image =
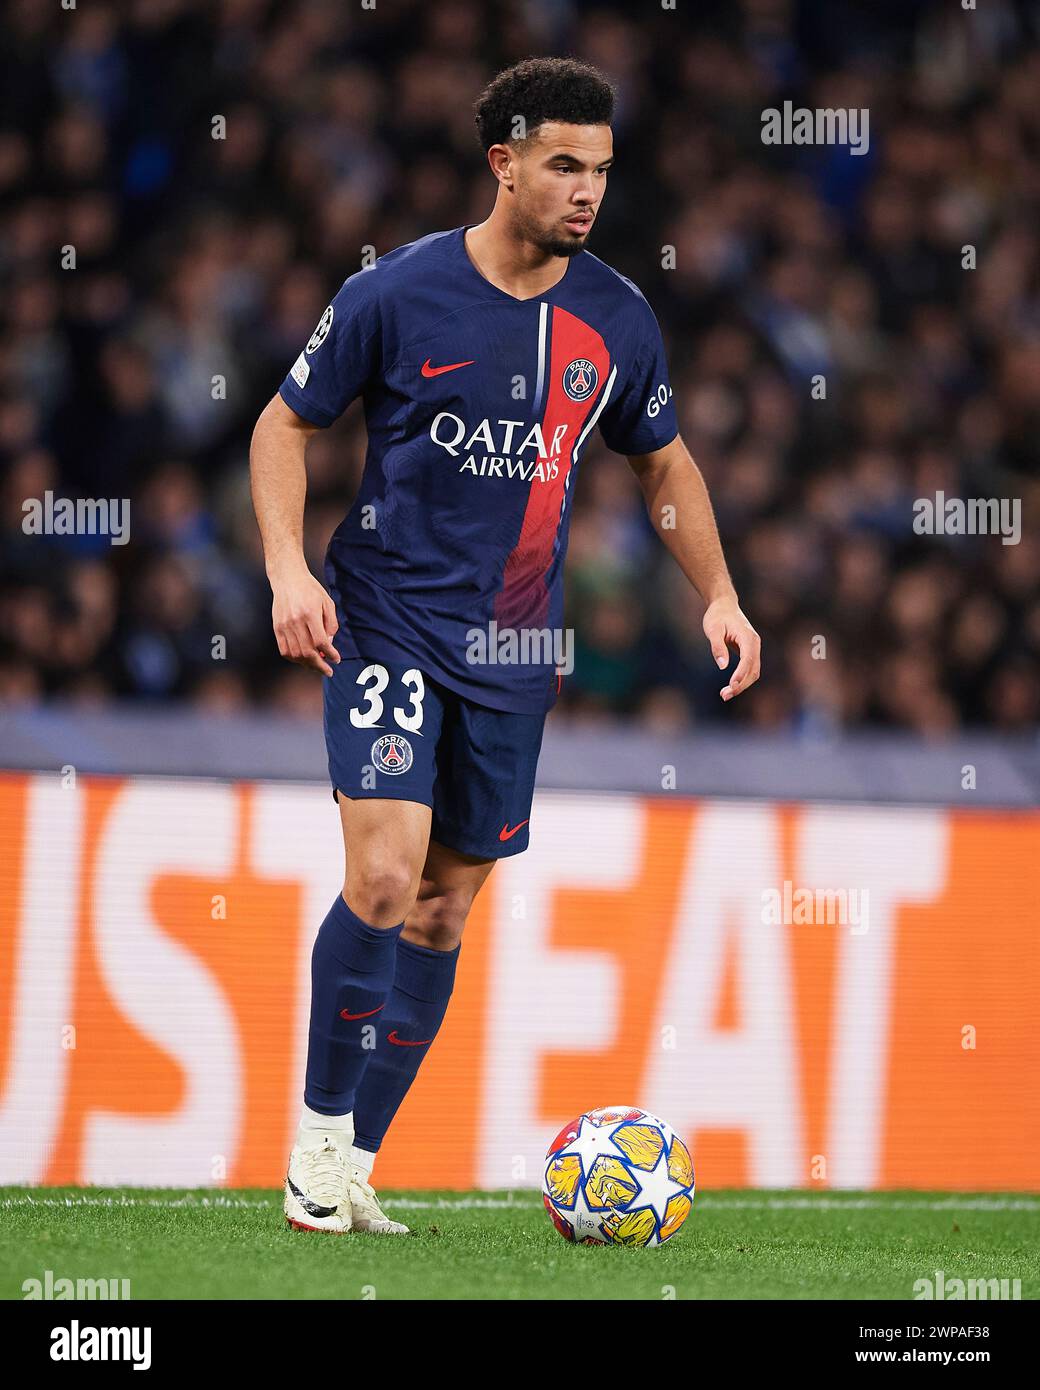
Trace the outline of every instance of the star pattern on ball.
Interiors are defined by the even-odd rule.
[[[693,1172],[687,1150],[670,1127],[648,1112],[629,1107],[605,1107],[583,1114],[559,1132],[548,1152],[543,1178],[544,1201],[560,1233],[569,1239],[635,1245],[657,1244],[670,1238],[683,1224],[693,1202]]]
[[[666,1144],[652,1172],[639,1174],[641,1193],[645,1200],[645,1204],[653,1208],[659,1227],[664,1223],[668,1203],[672,1197],[689,1191],[686,1186],[672,1178],[668,1170],[668,1148]]]

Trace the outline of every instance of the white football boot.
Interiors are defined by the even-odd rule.
[[[352,1174],[349,1186],[349,1202],[353,1230],[364,1233],[387,1235],[402,1235],[410,1233],[407,1226],[388,1217],[382,1210],[364,1169],[352,1164]]]
[[[322,1231],[340,1234],[349,1232],[352,1226],[350,1191],[352,1169],[349,1159],[349,1142],[345,1152],[335,1134],[319,1135],[314,1145],[294,1147],[291,1153],[285,1188],[284,1212],[289,1225],[297,1230]]]

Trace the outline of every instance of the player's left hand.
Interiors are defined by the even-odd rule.
[[[728,701],[745,690],[759,678],[761,639],[741,610],[735,595],[716,599],[705,609],[703,628],[718,666],[724,670],[730,663],[729,645],[736,647],[740,658],[735,672],[720,692],[723,701]]]

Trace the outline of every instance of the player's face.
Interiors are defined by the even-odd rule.
[[[611,129],[604,125],[576,125],[550,121],[539,128],[517,162],[515,217],[522,235],[554,256],[574,256],[584,247],[606,189],[607,171],[613,159]]]

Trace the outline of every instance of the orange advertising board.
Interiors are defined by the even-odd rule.
[[[543,793],[535,798],[531,850],[499,864],[470,915],[449,1015],[381,1151],[375,1178],[382,1187],[504,1188],[538,1184],[545,1146],[566,1121],[595,1106],[635,1103],[665,1117],[691,1144],[699,1185],[1040,1190],[1040,814]],[[301,1099],[306,1047],[310,944],[343,878],[338,816],[323,786],[142,778],[80,778],[74,787],[49,774],[0,775],[0,1183],[214,1186],[280,1185]]]

